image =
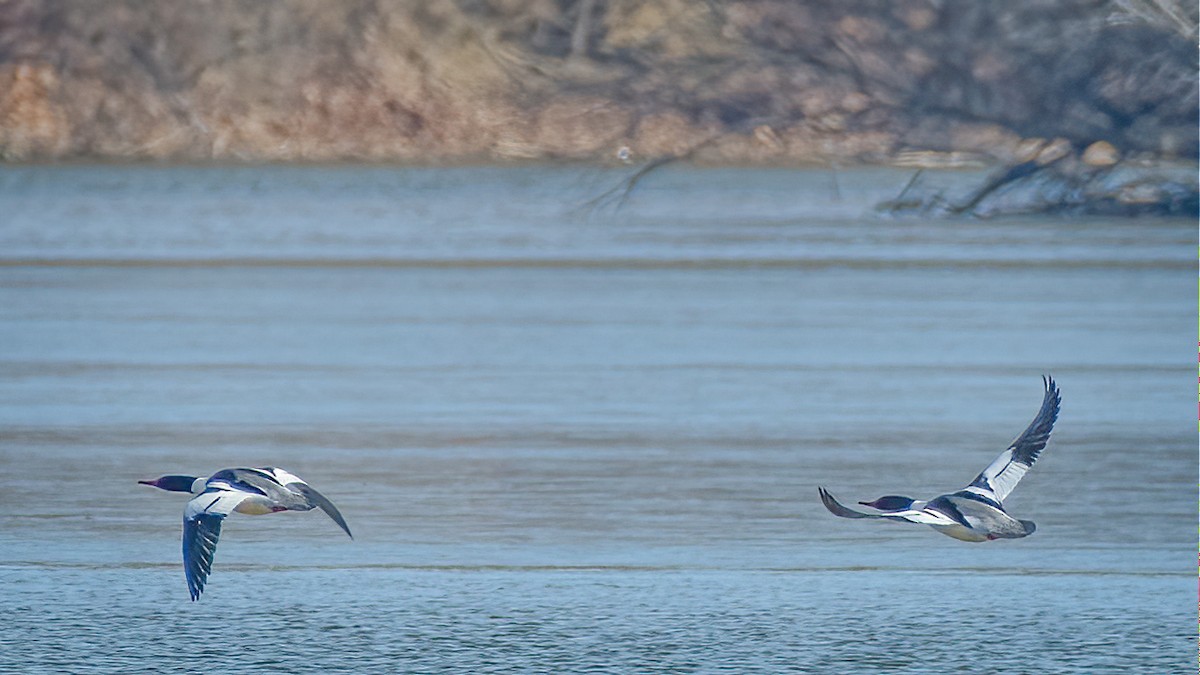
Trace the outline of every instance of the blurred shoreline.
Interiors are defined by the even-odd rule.
[[[1031,161],[1050,148],[1064,148],[1089,163],[1196,161],[1195,7],[1162,2],[1033,2],[1014,7],[911,0],[886,4],[758,1],[691,3],[682,0],[402,1],[199,3],[0,1],[0,160],[7,162],[176,162],[201,164],[356,163],[450,166],[560,161],[621,165],[682,158],[701,165],[792,166],[892,165],[931,168],[977,167]]]

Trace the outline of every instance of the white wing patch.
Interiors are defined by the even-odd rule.
[[[263,467],[257,470],[259,470],[269,474],[281,485],[285,486],[294,483],[306,484],[306,482],[295,475],[283,469],[276,467]]]
[[[1011,448],[1001,453],[975,480],[966,490],[991,498],[1000,503],[1008,496],[1031,467],[1027,464],[1013,460],[1013,452]]]
[[[946,515],[935,511],[925,510],[909,510],[900,512],[888,513],[883,517],[888,518],[893,517],[917,524],[934,525],[951,525],[958,524],[953,519]]]
[[[208,490],[198,495],[188,502],[185,508],[184,520],[190,520],[203,514],[226,516],[233,512],[245,499],[251,496],[247,493],[223,487],[219,483],[209,486]]]

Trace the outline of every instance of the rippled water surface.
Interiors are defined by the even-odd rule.
[[[600,198],[623,174],[555,168],[404,170],[337,168],[176,169],[64,167],[0,169],[0,672],[152,672],[189,667],[213,672],[624,673],[1189,673],[1195,666],[1195,223],[1175,221],[920,221],[879,219],[869,206],[897,194],[909,177],[900,172],[666,170],[649,176],[626,198]],[[821,484],[849,502],[894,493],[929,496],[963,486],[1025,426],[1038,408],[1044,371],[1061,382],[1063,411],[1049,448],[1006,505],[1039,527],[1027,540],[965,544],[916,526],[835,519],[816,499]],[[189,602],[178,554],[183,496],[136,485],[137,479],[269,463],[300,473],[339,505],[357,536],[352,542],[319,513],[229,518],[202,601]]]

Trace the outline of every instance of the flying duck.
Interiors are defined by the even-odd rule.
[[[209,575],[223,519],[233,512],[256,515],[285,511],[308,511],[318,507],[327,514],[353,539],[351,532],[339,511],[329,500],[294,474],[275,467],[257,468],[229,468],[220,470],[208,478],[180,475],[167,475],[151,481],[138,481],[164,490],[190,493],[194,496],[185,507],[182,546],[185,573],[192,601],[199,599]]]
[[[848,518],[879,518],[927,525],[944,534],[967,542],[979,542],[998,539],[1021,538],[1033,533],[1036,526],[1032,521],[1014,519],[1005,510],[1002,503],[1035,462],[1046,445],[1058,415],[1061,401],[1059,389],[1051,377],[1043,376],[1045,392],[1040,410],[1026,430],[964,489],[926,501],[893,495],[884,496],[870,502],[858,502],[878,512],[870,513],[853,510],[840,503],[824,487],[819,487],[820,496],[827,509],[836,516]]]

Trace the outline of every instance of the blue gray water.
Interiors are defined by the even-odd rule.
[[[1196,665],[1195,228],[1194,222],[1024,220],[927,222],[876,218],[869,205],[897,194],[907,173],[670,169],[647,177],[628,198],[590,202],[621,180],[618,172],[541,167],[482,169],[8,167],[0,170],[0,647],[0,672],[132,672],[691,673],[1189,673]],[[818,484],[849,502],[894,493],[928,496],[963,486],[1023,428],[1038,409],[1045,371],[1063,387],[1062,417],[1047,451],[1007,504],[1039,529],[1025,540],[966,545],[921,527],[835,519],[820,506]],[[229,518],[202,601],[189,602],[178,554],[183,497],[135,484],[165,473],[208,473],[225,466],[271,464],[301,474],[338,504],[357,536],[352,542],[320,513]]]

